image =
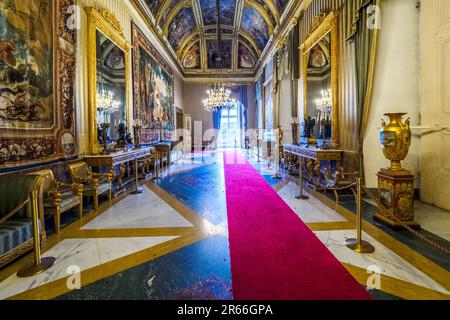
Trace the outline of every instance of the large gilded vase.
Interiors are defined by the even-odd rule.
[[[405,159],[409,150],[411,142],[410,120],[408,118],[404,123],[402,119],[407,113],[386,113],[385,116],[389,117],[389,123],[387,123],[383,120],[380,132],[380,141],[385,157],[391,161],[390,167],[389,169],[395,172],[400,171],[407,171],[401,167],[401,161]]]

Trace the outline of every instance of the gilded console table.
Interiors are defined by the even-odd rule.
[[[133,161],[135,169],[135,180],[136,190],[139,191],[138,184],[138,160],[150,155],[151,147],[144,147],[137,149],[132,149],[128,151],[120,151],[114,152],[110,154],[104,155],[89,155],[85,156],[85,160],[88,166],[95,167],[99,167],[108,166],[111,174],[115,175],[115,166],[120,165],[119,172],[118,181],[119,187],[119,191],[123,191],[123,178],[125,174],[125,164]]]
[[[320,183],[320,173],[321,163],[324,161],[329,161],[331,167],[331,161],[336,161],[338,166],[341,164],[343,151],[341,150],[328,149],[326,150],[321,149],[311,146],[303,146],[288,144],[284,144],[284,152],[295,156],[299,157],[299,168],[301,171],[302,165],[302,159],[306,160],[305,168],[308,174],[309,183],[313,185],[317,190]]]

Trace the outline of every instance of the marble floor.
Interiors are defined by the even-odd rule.
[[[15,272],[33,257],[28,255],[0,271],[0,299],[233,299],[228,238],[227,214],[222,154],[189,155],[162,173],[162,179],[147,182],[143,185],[144,193],[139,195],[129,195],[117,201],[110,207],[104,206],[98,214],[91,213],[64,228],[60,236],[50,236],[47,247],[43,249],[43,255],[57,258],[55,266],[42,274],[27,278],[18,278]],[[373,254],[362,255],[349,250],[345,245],[345,239],[355,236],[354,218],[343,210],[316,199],[312,193],[309,200],[297,200],[298,186],[287,179],[273,179],[274,170],[268,163],[249,156],[248,160],[315,235],[362,285],[368,285],[372,269],[380,273],[380,285],[370,291],[375,299],[450,299],[450,274],[448,270],[425,257],[396,239],[373,226],[366,229],[362,236],[376,248]],[[423,225],[445,237],[449,228],[438,229],[439,224],[445,224],[445,212],[435,212],[421,217]],[[70,285],[79,281],[80,287]]]

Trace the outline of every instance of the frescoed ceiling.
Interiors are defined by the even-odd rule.
[[[219,0],[220,6],[220,24],[222,43],[222,52],[218,52],[217,41],[217,27],[216,0],[132,0],[159,35],[178,62],[181,68],[185,74],[215,74],[218,68],[230,74],[251,74],[259,60],[271,41],[275,31],[278,27],[284,12],[290,3],[299,0]],[[216,64],[215,59],[218,55],[222,57],[222,63]]]

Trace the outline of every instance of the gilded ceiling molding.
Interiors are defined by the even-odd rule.
[[[191,40],[195,38],[195,36],[199,35],[200,33],[200,31],[197,27],[191,34],[187,36],[179,46],[178,50],[176,52],[177,57],[181,57],[185,47],[188,45]],[[197,41],[193,41],[194,44]]]
[[[263,0],[263,1],[267,6],[273,15],[277,24],[279,24],[280,20],[280,13],[274,4],[273,1],[269,0]],[[255,0],[250,0],[253,1]]]
[[[181,9],[186,8],[192,7],[192,1],[190,0],[184,0],[182,1],[181,1],[172,9],[167,18],[163,27],[163,36],[166,37],[168,36],[168,32],[169,26],[174,18],[178,13]]]
[[[264,50],[262,55],[255,69],[255,74],[260,73],[263,68],[270,58],[276,48],[276,43],[277,39],[287,34],[290,29],[292,28],[295,23],[298,23],[299,16],[303,13],[300,13],[312,4],[312,0],[292,0],[293,5],[286,8],[281,19],[280,25],[277,28],[276,34],[273,35],[274,42],[268,44]]]
[[[257,2],[253,0],[245,0],[244,7],[253,8],[257,10],[263,18],[267,25],[269,30],[269,37],[273,35],[274,31],[274,27],[270,18],[270,17],[264,8]]]
[[[161,6],[155,17],[155,25],[159,25],[160,22],[163,16],[163,13],[166,12],[169,6],[173,0],[165,0]]]

